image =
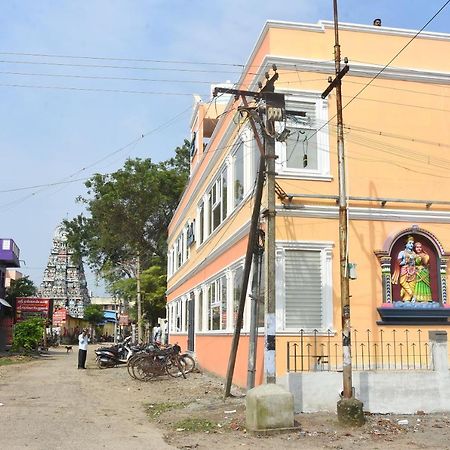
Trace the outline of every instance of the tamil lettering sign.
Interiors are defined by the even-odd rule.
[[[51,304],[51,300],[47,298],[25,297],[18,297],[16,300],[16,321],[24,320],[31,317],[35,317],[48,318]]]
[[[67,317],[67,309],[65,308],[61,308],[56,310],[53,312],[52,322],[54,326],[60,326],[66,323]]]
[[[123,314],[119,316],[119,325],[124,326],[128,326],[129,324],[129,316]]]

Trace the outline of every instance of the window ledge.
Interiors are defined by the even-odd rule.
[[[289,172],[279,171],[277,177],[279,179],[290,179],[303,180],[320,181],[324,181],[331,182],[335,178],[329,174],[313,174],[309,173],[309,174],[299,172],[293,173],[294,172]]]

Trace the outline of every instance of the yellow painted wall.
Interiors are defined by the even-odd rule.
[[[375,197],[424,200],[422,204],[386,203],[384,210],[405,210],[427,213],[426,200],[449,201],[447,184],[450,180],[450,121],[450,57],[450,37],[418,37],[389,67],[406,70],[406,75],[423,74],[424,82],[378,77],[362,93],[358,93],[372,78],[359,76],[351,69],[369,64],[383,67],[412,37],[411,33],[396,35],[383,29],[366,27],[358,31],[342,29],[340,35],[342,56],[349,57],[350,70],[343,80],[343,103],[353,102],[344,108],[345,140],[348,196]],[[392,221],[350,220],[349,227],[350,261],[357,264],[358,279],[350,282],[352,317],[352,326],[359,330],[370,330],[373,334],[384,328],[388,334],[394,327],[380,326],[375,323],[380,319],[376,308],[382,304],[381,267],[373,251],[383,249],[387,240],[406,228],[416,225],[433,233],[439,240],[446,251],[450,251],[450,225],[445,223],[414,223],[398,221],[394,216]],[[333,62],[334,31],[327,25],[323,31],[308,31],[294,27],[267,27],[248,63],[249,70],[242,78],[242,89],[254,87],[257,72],[267,55],[284,59],[296,58]],[[229,248],[219,259],[204,267],[191,278],[188,274],[201,263],[229,236],[249,221],[252,206],[249,202],[232,220],[228,220],[198,249],[192,247],[190,260],[168,281],[169,301],[187,292],[231,262],[245,254],[246,239]],[[330,241],[335,243],[332,259],[333,298],[333,324],[336,330],[340,330],[338,219],[286,217],[281,213],[277,217],[276,240]],[[215,152],[230,145],[236,134],[226,141],[221,141],[235,114],[222,117],[218,130],[198,165],[169,229],[169,246],[173,243],[187,219],[196,217],[196,205],[225,157],[225,152],[212,170],[204,171]],[[335,93],[328,96],[330,181],[313,181],[278,177],[277,182],[287,193],[304,194],[338,195],[335,114]],[[309,72],[280,62],[276,89],[321,92],[326,88],[328,75],[333,75],[333,68]],[[197,335],[196,350],[202,365],[220,375],[224,375],[227,361],[220,357],[230,343],[227,337]],[[286,370],[286,344],[299,336],[277,336],[277,372],[282,375]],[[294,199],[292,205],[321,205],[325,207],[336,207],[332,200]],[[374,201],[350,201],[349,207],[379,208],[380,204]],[[427,74],[422,71],[442,73],[447,83],[427,82]],[[432,204],[431,211],[450,211],[449,205]],[[199,185],[203,186],[189,208],[187,203]],[[243,369],[239,364],[239,379],[244,380]],[[172,287],[186,276],[184,284]],[[433,327],[423,326],[424,335]],[[215,355],[212,348],[222,350]],[[405,329],[398,326],[399,334]],[[261,75],[267,68],[262,66]]]

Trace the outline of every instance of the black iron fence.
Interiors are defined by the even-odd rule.
[[[351,335],[352,369],[357,370],[430,370],[429,345],[426,334],[420,330],[380,330],[374,333],[370,330],[360,331],[353,329]],[[317,330],[310,332],[300,329],[300,335],[296,340],[287,342],[287,372],[314,371],[341,371],[343,358],[342,353],[342,337],[340,333],[329,330],[324,333]]]

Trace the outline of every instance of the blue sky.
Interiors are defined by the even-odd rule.
[[[0,151],[1,159],[0,196],[0,237],[13,238],[21,249],[22,271],[39,285],[48,258],[54,229],[64,217],[72,217],[83,210],[74,198],[86,192],[82,180],[96,172],[105,173],[115,171],[130,157],[149,157],[155,161],[167,159],[188,134],[192,94],[203,94],[206,101],[210,82],[237,81],[239,67],[218,64],[245,64],[266,20],[270,19],[313,23],[332,19],[332,0],[315,0],[242,1],[120,0],[3,0],[0,21]],[[373,18],[380,17],[384,26],[419,30],[443,4],[444,0],[415,1],[407,0],[385,0],[381,1],[341,0],[339,4],[340,21],[372,25]],[[426,30],[450,33],[450,5]],[[102,295],[103,289],[90,274],[87,282],[94,294]],[[74,181],[67,184],[16,191],[9,190],[62,181]],[[147,80],[112,80],[111,77],[138,78]],[[132,145],[128,145],[144,134],[145,138]],[[167,127],[151,132],[170,121]],[[386,62],[394,55],[386,53]],[[189,62],[217,64],[187,64]],[[119,59],[147,61],[124,61]]]

